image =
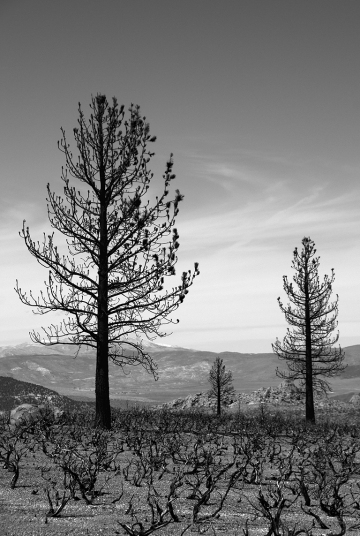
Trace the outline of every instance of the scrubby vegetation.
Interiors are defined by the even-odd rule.
[[[254,536],[260,534],[283,536],[330,534],[334,536],[360,531],[360,414],[355,410],[347,415],[319,413],[317,425],[307,423],[295,413],[270,412],[265,406],[248,414],[240,411],[219,416],[199,411],[178,412],[137,409],[113,411],[111,431],[93,427],[94,415],[90,410],[82,413],[69,411],[55,418],[50,407],[43,410],[40,418],[23,421],[11,427],[4,417],[0,427],[0,459],[3,469],[0,474],[2,521],[6,535],[18,534],[23,512],[27,510],[27,527],[31,534],[120,534],[143,536],[153,533],[179,535],[195,532],[200,533]],[[46,525],[46,532],[41,532],[38,527]]]

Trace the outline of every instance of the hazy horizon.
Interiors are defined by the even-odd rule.
[[[150,167],[154,174],[152,190],[154,196],[161,191],[161,177],[171,151],[174,155],[175,188],[185,195],[176,224],[180,237],[179,260],[174,284],[178,284],[181,272],[199,262],[201,272],[185,301],[172,318],[181,320],[170,329],[174,334],[155,342],[203,350],[249,352],[271,352],[271,343],[285,336],[287,325],[277,303],[278,296],[288,303],[282,285],[282,275],[293,276],[291,265],[294,247],[300,248],[304,235],[314,240],[320,260],[320,277],[335,270],[334,297],[338,293],[340,345],[360,344],[359,323],[360,282],[357,275],[360,263],[360,73],[357,65],[360,51],[359,2],[260,0],[195,1],[147,0],[83,0],[54,3],[41,0],[0,3],[0,63],[2,71],[0,147],[2,188],[0,220],[1,230],[0,346],[29,341],[28,331],[61,319],[61,315],[38,317],[22,304],[13,289],[17,278],[22,288],[38,293],[48,272],[32,258],[18,234],[25,218],[33,239],[41,241],[43,232],[49,233],[46,206],[46,183],[60,195],[64,189],[60,178],[64,157],[57,147],[63,126],[75,154],[72,132],[77,123],[79,101],[87,117],[91,96],[101,92],[128,108],[131,103],[139,104],[157,138]]]

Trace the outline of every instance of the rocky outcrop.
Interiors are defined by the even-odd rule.
[[[230,409],[236,409],[239,405],[255,405],[259,404],[286,405],[288,404],[293,406],[304,405],[304,394],[292,381],[285,380],[277,386],[273,387],[262,388],[251,393],[240,393],[233,399],[228,400],[224,405]],[[180,398],[156,407],[158,408],[179,410],[194,409],[212,409],[216,407],[216,403],[215,399],[210,399],[206,393],[198,393],[194,395],[188,395],[185,399]],[[342,404],[340,401],[327,399],[325,396],[319,396],[315,395],[315,407],[327,407],[338,406]],[[360,405],[360,395],[354,395],[359,397],[359,407]]]
[[[161,405],[157,408],[182,410],[206,408],[211,409],[216,408],[217,403],[215,398],[210,398],[207,393],[198,393],[194,395],[188,395],[185,399],[180,398]],[[228,406],[237,399],[235,396],[226,400],[225,406]]]
[[[240,404],[257,404],[261,403],[282,404],[286,403],[291,404],[299,404],[303,402],[303,392],[292,382],[285,380],[275,387],[269,387],[260,389],[248,394],[246,393],[239,393],[237,401],[229,406],[233,407],[240,402]]]
[[[212,399],[205,393],[198,393],[194,395],[188,395],[185,399],[180,398],[161,405],[160,407],[164,409],[173,409],[182,410],[198,408],[211,408],[215,407],[216,401]]]

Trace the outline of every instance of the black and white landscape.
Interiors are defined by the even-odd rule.
[[[111,401],[122,400],[145,402],[153,404],[167,402],[177,398],[184,398],[188,395],[206,391],[209,387],[208,380],[209,371],[217,355],[223,359],[227,369],[233,372],[233,382],[236,392],[249,393],[258,389],[278,385],[282,380],[276,376],[276,368],[285,369],[287,365],[278,359],[274,353],[249,353],[200,351],[186,348],[148,343],[148,350],[158,366],[158,379],[156,383],[153,377],[140,367],[128,367],[124,369],[112,364],[110,366],[110,393]],[[5,376],[43,386],[64,395],[80,400],[94,400],[95,352],[91,350],[81,349],[78,356],[74,357],[75,349],[62,344],[51,348],[30,344],[21,344],[16,346],[0,347],[0,376]],[[337,396],[360,391],[360,344],[345,348],[345,362],[349,365],[341,375],[331,380],[333,391],[329,396]]]

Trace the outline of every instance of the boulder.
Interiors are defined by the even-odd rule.
[[[41,408],[40,406],[32,405],[34,404],[24,403],[11,410],[10,415],[10,425],[14,425],[18,424],[21,420],[32,418],[39,416]]]
[[[355,406],[358,407],[360,406],[360,394],[354,394],[350,399],[350,401],[349,402]]]
[[[23,420],[36,420],[41,416],[41,412],[45,410],[47,406],[43,405],[33,405],[35,404],[24,403],[11,410],[9,424],[13,426],[17,425]],[[57,418],[63,414],[62,410],[56,407],[53,407],[52,410],[55,418]]]

